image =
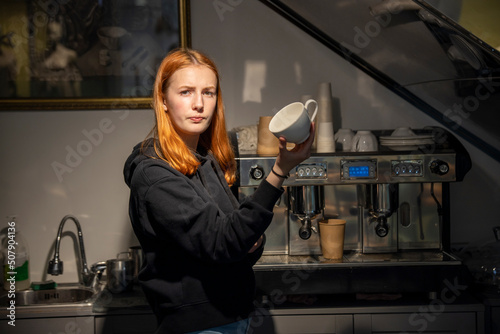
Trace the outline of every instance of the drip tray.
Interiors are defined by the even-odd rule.
[[[405,251],[407,252],[389,253],[366,254],[359,252],[345,252],[342,261],[333,260],[329,260],[320,255],[297,255],[273,254],[264,254],[255,265],[253,270],[269,270],[273,268],[280,269],[294,269],[306,267],[334,267],[375,266],[396,266],[400,265],[404,266],[421,265],[457,265],[462,264],[460,260],[452,255],[442,251]]]
[[[345,252],[342,262],[328,260],[320,255],[291,256],[282,254],[264,254],[254,267],[257,288],[260,294],[271,294],[278,292],[284,295],[291,294],[335,294],[358,293],[374,293],[437,292],[442,291],[450,284],[467,284],[468,275],[459,259],[443,251],[410,251],[382,254],[364,254],[360,252]]]

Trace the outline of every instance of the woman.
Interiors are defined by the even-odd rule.
[[[263,252],[263,234],[272,219],[274,205],[283,192],[282,183],[292,168],[309,157],[313,136],[290,151],[286,149],[286,139],[280,138],[280,150],[272,171],[251,196],[240,204],[228,187],[235,181],[236,167],[225,126],[223,105],[218,73],[214,63],[200,52],[188,49],[179,49],[170,53],[160,65],[153,90],[153,103],[156,119],[151,138],[137,145],[125,164],[124,175],[131,192],[129,212],[132,224],[146,257],[146,263],[138,277],[148,300],[158,320],[158,333],[185,333],[211,329],[210,333],[245,333],[239,329],[248,327],[248,318],[252,312],[255,285],[252,267]]]

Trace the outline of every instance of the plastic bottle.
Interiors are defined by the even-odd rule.
[[[8,226],[6,229],[6,234],[1,237],[4,237],[2,244],[3,261],[2,265],[3,281],[4,289],[8,291],[17,291],[29,289],[31,284],[29,266],[29,249],[26,240],[19,231],[16,225],[15,217],[9,217]]]

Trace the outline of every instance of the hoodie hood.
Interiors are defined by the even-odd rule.
[[[147,139],[144,143],[140,142],[133,148],[132,152],[126,161],[124,167],[124,175],[125,183],[130,187],[134,173],[139,164],[145,160],[155,158],[160,159],[156,153],[154,146],[154,139]],[[194,152],[195,156],[201,164],[196,174],[197,174],[203,184],[207,185],[202,171],[207,168],[213,168],[221,181],[224,180],[224,174],[212,156],[206,152],[205,148],[197,147],[199,152]]]
[[[138,143],[133,149],[131,154],[127,159],[124,166],[124,171],[123,169],[125,183],[130,187],[131,181],[136,168],[141,162],[152,157],[158,157],[154,149],[153,140],[150,139],[145,142],[142,148],[143,142]]]
[[[228,213],[237,208],[239,204],[233,193],[231,191],[225,180],[224,174],[215,158],[202,147],[198,146],[198,152],[194,152],[195,157],[197,158],[200,164],[195,174],[190,176],[186,176],[173,168],[166,162],[158,157],[155,151],[153,139],[147,139],[144,143],[140,142],[134,147],[124,166],[124,180],[128,187],[131,188],[134,176],[134,174],[147,167],[153,165],[165,167],[178,176],[186,177],[198,188],[200,192],[204,192],[209,196],[214,199],[224,194],[228,197],[228,201],[223,201],[219,208],[224,212]],[[230,205],[225,204],[230,203]]]

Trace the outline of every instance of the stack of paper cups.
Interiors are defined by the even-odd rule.
[[[258,128],[257,147],[257,154],[261,156],[276,156],[279,152],[279,141],[277,137],[269,131],[269,124],[273,116],[264,116],[259,118]]]
[[[331,85],[329,82],[319,83],[318,95],[317,99],[318,105],[318,112],[316,126],[316,151],[319,153],[331,153],[335,152],[334,124],[333,123],[333,107],[331,89]]]

